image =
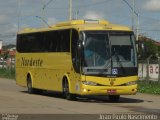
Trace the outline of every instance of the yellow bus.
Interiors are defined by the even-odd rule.
[[[57,24],[49,28],[32,29],[28,28],[19,32],[17,36],[17,42],[16,65],[16,83],[21,86],[27,87],[29,93],[33,93],[42,90],[46,90],[53,91],[62,92],[66,99],[72,100],[75,99],[78,95],[82,96],[95,95],[108,95],[111,101],[118,101],[121,95],[129,95],[136,94],[137,90],[138,71],[137,64],[137,60],[136,43],[134,34],[132,30],[125,26],[114,24],[104,20],[70,20],[72,21],[62,22]]]

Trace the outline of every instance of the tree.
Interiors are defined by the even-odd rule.
[[[139,42],[140,40],[142,44],[143,42],[143,48],[144,46],[143,50],[142,47],[139,47],[139,51],[137,52],[139,52],[139,56],[141,56],[138,58],[142,59],[146,59],[151,56],[153,57],[151,58],[157,58],[157,57],[160,52],[160,47],[158,47],[155,43],[155,41],[151,39],[144,36],[142,36],[139,38]]]

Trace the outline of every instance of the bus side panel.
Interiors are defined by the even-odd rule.
[[[34,54],[18,54],[17,56],[16,77],[17,84],[21,85],[22,86],[26,86],[26,79],[27,73],[31,73],[33,85],[34,88],[44,89],[47,90],[62,91],[62,79],[64,75],[65,74],[71,72],[72,69],[70,68],[72,67],[70,54],[68,53],[40,53],[36,54],[32,53]],[[29,63],[26,62],[30,61],[29,62]]]
[[[26,87],[26,71],[27,71],[29,70],[25,70],[29,68],[25,68],[22,66],[22,62],[20,58],[21,58],[21,54],[17,52],[16,55],[16,84],[21,86]]]
[[[16,67],[16,84],[22,86],[26,87],[26,72],[23,71],[27,71],[22,68],[18,67]]]
[[[74,69],[75,68],[71,68],[74,70],[72,71],[68,74],[69,85],[70,87],[70,92],[73,94],[80,94],[81,90],[80,92],[81,88],[81,75],[80,74],[75,72]]]

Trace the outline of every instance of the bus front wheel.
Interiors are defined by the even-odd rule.
[[[68,80],[65,78],[65,80],[63,82],[63,94],[65,99],[70,100],[76,100],[76,95],[70,93],[69,88]]]
[[[112,102],[118,102],[120,98],[120,95],[109,95],[109,101]]]

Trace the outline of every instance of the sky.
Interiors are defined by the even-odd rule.
[[[138,19],[137,14],[139,14],[139,23],[138,30],[140,35],[144,35],[155,40],[160,42],[160,0],[135,0],[135,5],[134,24],[132,23],[133,17],[132,10],[133,0],[73,0],[73,9],[72,13],[73,19],[98,19],[96,20],[104,19],[109,21],[113,23],[125,25],[130,27],[130,29],[134,25],[134,29],[136,29]],[[68,20],[69,16],[69,0],[0,0],[0,40],[3,40],[3,44],[16,44],[16,33],[20,30],[27,28],[33,28],[48,27],[47,24],[51,26],[59,22]]]

